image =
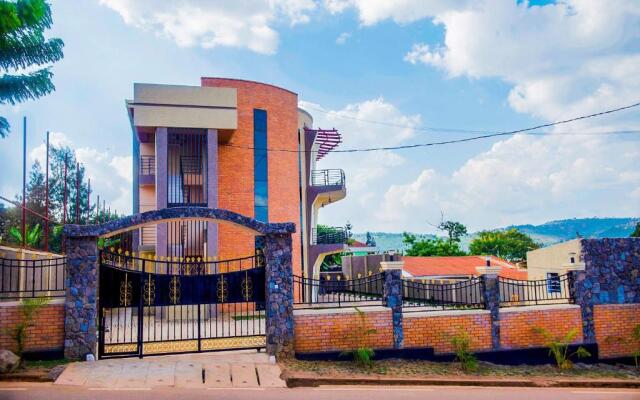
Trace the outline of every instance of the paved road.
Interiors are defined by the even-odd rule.
[[[475,387],[380,387],[352,386],[284,389],[242,388],[230,389],[131,388],[92,388],[30,383],[0,383],[0,400],[76,400],[83,399],[112,400],[116,398],[120,400],[205,399],[244,400],[301,400],[339,399],[344,400],[366,399],[371,400],[390,400],[394,399],[411,400],[501,400],[562,400],[566,399],[603,400],[640,400],[640,390],[622,389],[566,389],[544,388],[497,388]]]

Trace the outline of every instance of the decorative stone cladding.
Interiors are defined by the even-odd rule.
[[[413,312],[403,313],[404,347],[410,348],[415,347],[433,347],[436,353],[449,353],[453,351],[451,339],[462,332],[466,333],[470,340],[470,347],[472,351],[492,350],[490,311],[482,310],[463,310],[458,311],[445,311]]]
[[[532,306],[504,308],[500,309],[500,348],[505,349],[518,349],[532,347],[544,347],[544,337],[533,330],[537,327],[545,329],[555,337],[564,337],[570,330],[576,328],[578,332],[573,343],[582,343],[583,339],[580,307],[575,305],[552,305],[548,306]]]
[[[640,348],[640,344],[632,339],[632,331],[634,327],[640,324],[640,304],[613,304],[609,305],[594,305],[594,315],[595,337],[598,344],[600,358],[604,358],[627,357]]]
[[[265,257],[266,261],[265,272],[266,326],[267,353],[282,358],[293,357],[294,353],[293,289],[292,260],[292,241],[290,233],[280,235],[268,235],[265,239]]]
[[[292,150],[291,152],[268,152],[268,212],[269,222],[300,221],[301,214],[298,141],[298,98],[296,93],[268,84],[238,79],[203,77],[200,84],[204,87],[224,87],[237,89],[237,110],[238,114],[237,127],[228,143],[220,143],[218,150],[218,207],[249,216],[254,216],[254,160],[252,148],[254,144],[253,109],[267,110],[267,147]],[[220,224],[218,234],[219,259],[226,259],[245,256],[254,252],[254,242],[253,235],[236,227]],[[301,275],[300,226],[293,236],[293,270],[295,275]]]
[[[310,309],[294,311],[295,329],[295,350],[300,353],[313,352],[343,351],[355,348],[358,344],[354,337],[361,322],[357,311],[353,308],[343,308],[339,309]],[[368,335],[365,345],[375,349],[388,349],[394,347],[392,323],[392,313],[390,309],[383,307],[366,307],[361,310],[365,312],[365,329],[376,329],[375,333]]]
[[[26,335],[25,351],[39,351],[62,350],[64,346],[64,317],[65,309],[64,300],[60,299],[55,299],[49,304],[38,310],[34,315],[33,326],[28,328]],[[2,328],[10,329],[22,321],[22,314],[19,306],[20,302],[16,301],[14,302],[0,302],[0,324]],[[5,349],[16,350],[16,344],[5,329],[0,329],[0,349]]]
[[[585,271],[577,271],[575,278],[575,302],[582,307],[583,330],[585,342],[590,343],[595,342],[594,306],[600,304],[621,304],[640,303],[640,238],[620,238],[618,239],[582,239],[581,244],[581,259],[585,266]]]

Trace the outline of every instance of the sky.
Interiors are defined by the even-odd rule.
[[[45,132],[50,130],[52,143],[71,145],[86,168],[95,192],[121,213],[131,213],[131,132],[124,101],[132,96],[134,82],[199,85],[200,76],[223,76],[271,83],[298,92],[300,105],[313,115],[316,128],[338,128],[343,138],[341,149],[404,145],[464,138],[483,132],[509,131],[602,111],[640,102],[640,2],[587,0],[546,2],[494,0],[246,0],[242,1],[194,0],[53,0],[54,27],[47,35],[65,40],[64,59],[52,66],[56,91],[47,97],[13,106],[0,106],[0,113],[9,119],[13,130],[7,139],[0,139],[0,171],[0,196],[13,197],[21,188],[22,116],[28,119],[28,163],[44,157]],[[466,224],[471,231],[567,218],[640,216],[640,133],[612,134],[606,132],[640,130],[640,108],[541,130],[553,135],[515,135],[449,145],[377,152],[329,154],[318,167],[345,169],[348,197],[320,210],[320,222],[341,227],[349,220],[355,231],[432,232],[442,217]]]

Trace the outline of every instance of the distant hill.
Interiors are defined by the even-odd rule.
[[[628,237],[634,229],[640,218],[574,218],[547,222],[540,225],[517,225],[509,226],[503,229],[515,228],[529,235],[535,240],[546,246],[560,242],[576,238],[578,233],[581,237],[591,238]],[[372,232],[378,248],[383,251],[405,249],[402,241],[403,233]],[[366,241],[366,233],[355,233],[354,238],[362,242]],[[475,235],[475,233],[463,239],[462,245],[466,248]],[[418,234],[418,235],[432,238],[436,236],[429,234]]]

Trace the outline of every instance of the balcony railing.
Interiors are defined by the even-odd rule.
[[[143,155],[141,157],[140,155],[139,174],[142,175],[155,175],[155,156]]]
[[[342,227],[322,227],[318,228],[314,228],[312,231],[312,245],[325,244],[343,244],[347,242],[347,237],[345,229]]]
[[[326,170],[316,170],[312,171],[311,176],[311,186],[326,186],[345,185],[345,175],[343,170],[339,169],[328,169]]]

